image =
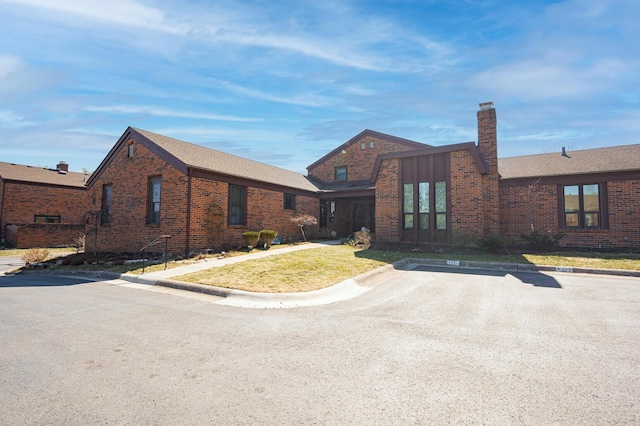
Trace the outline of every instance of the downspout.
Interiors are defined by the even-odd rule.
[[[191,217],[191,190],[192,172],[192,168],[188,167],[188,178],[187,201],[187,207],[186,230],[186,254],[190,253],[190,239]]]

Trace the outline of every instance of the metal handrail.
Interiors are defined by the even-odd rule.
[[[168,243],[168,239],[171,238],[171,235],[161,235],[152,241],[141,249],[140,250],[143,254],[143,269],[142,274],[144,274],[145,270],[146,253],[146,249],[158,243],[163,237],[165,240],[165,248],[164,253],[165,271],[167,268],[167,259]]]

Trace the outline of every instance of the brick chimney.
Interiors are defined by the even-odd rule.
[[[59,173],[67,173],[68,171],[68,164],[64,161],[60,161],[57,165],[56,167]]]
[[[497,173],[497,126],[496,113],[492,102],[479,103],[480,109],[477,113],[478,129],[478,146],[480,150],[484,155],[485,159],[490,164],[490,173]]]
[[[498,179],[499,181],[497,150],[497,124],[496,113],[492,102],[479,103],[480,109],[477,113],[478,129],[478,147],[489,167],[488,173],[482,176],[484,205],[484,236],[487,237],[494,235],[499,235],[500,231],[499,202],[499,194]]]

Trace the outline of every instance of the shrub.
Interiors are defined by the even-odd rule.
[[[537,230],[533,230],[530,234],[521,234],[521,238],[527,241],[529,248],[535,251],[553,251],[559,247],[559,241],[566,235],[562,232],[553,235],[543,234],[539,233]]]
[[[45,261],[49,257],[50,253],[49,249],[43,248],[31,248],[26,251],[22,256],[22,260],[27,264],[39,263]]]
[[[260,233],[255,231],[247,231],[242,234],[242,236],[244,240],[246,245],[248,246],[249,250],[256,246],[257,243],[260,238]]]
[[[497,254],[502,253],[506,247],[506,243],[505,239],[498,235],[490,235],[490,236],[478,239],[477,242],[478,247],[482,250],[490,253]]]
[[[260,239],[261,239],[265,246],[266,247],[270,247],[277,235],[277,232],[273,230],[261,230],[259,234]]]
[[[82,234],[78,234],[74,240],[74,246],[76,249],[76,253],[83,252],[85,251],[86,238],[86,234],[84,233],[80,233]]]

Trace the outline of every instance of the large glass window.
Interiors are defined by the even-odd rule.
[[[418,185],[419,207],[418,205],[420,218],[419,221],[419,229],[428,231],[429,227],[430,200],[429,182],[420,182]]]
[[[403,186],[403,199],[404,225],[404,229],[408,230],[414,228],[414,224],[413,221],[414,217],[413,212],[414,208],[413,197],[414,199],[413,188],[413,183],[405,183]]]
[[[601,228],[601,215],[600,188],[599,184],[589,184],[587,185],[576,185],[564,186],[563,192],[564,210],[564,226],[567,228]]]
[[[112,185],[104,185],[103,188],[102,195],[101,218],[101,224],[109,224],[111,221],[111,215],[112,193],[112,189],[113,189]]]
[[[234,185],[229,185],[229,215],[228,221],[229,225],[238,225],[240,226],[245,225],[246,211],[246,187]]]
[[[435,202],[436,224],[436,229],[441,230],[447,229],[447,196],[446,181],[436,181],[435,184]]]
[[[160,223],[161,199],[161,177],[150,179],[149,184],[149,192],[148,197],[149,201],[148,216],[148,224],[156,224]]]

